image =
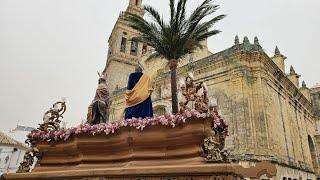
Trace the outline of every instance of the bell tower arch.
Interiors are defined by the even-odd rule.
[[[134,37],[137,36],[138,32],[131,28],[125,20],[124,16],[126,12],[136,14],[140,16],[144,16],[144,11],[142,7],[142,0],[129,0],[129,4],[125,12],[120,12],[119,16],[114,26],[108,41],[109,46],[107,60],[105,68],[103,72],[107,78],[107,82],[109,89],[111,93],[114,91],[127,87],[127,81],[129,74],[133,72],[135,67],[143,53],[144,46],[137,42],[130,40]]]

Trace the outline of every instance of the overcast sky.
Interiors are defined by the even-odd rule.
[[[14,128],[18,124],[37,127],[38,123],[42,121],[42,115],[53,103],[66,96],[68,109],[64,117],[69,127],[79,124],[82,118],[86,117],[87,107],[93,97],[97,83],[96,71],[104,69],[108,47],[107,40],[120,11],[125,10],[130,0],[0,0],[0,126],[0,130],[7,131]],[[318,11],[320,0],[217,0],[216,3],[221,5],[219,12],[229,15],[218,27],[223,32],[217,36],[209,39],[208,43],[211,52],[217,52],[233,45],[234,37],[237,33],[241,39],[247,35],[252,43],[254,36],[258,36],[261,44],[267,53],[271,56],[277,44],[282,53],[287,56],[287,67],[292,64],[298,73],[302,75],[302,79],[306,81],[309,87],[320,81],[319,35],[320,29],[320,15]],[[168,12],[162,9],[168,9],[168,0],[144,0],[144,3],[156,6],[168,17]],[[200,3],[200,0],[189,0],[188,8],[191,8]]]

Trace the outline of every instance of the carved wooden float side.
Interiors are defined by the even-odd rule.
[[[204,163],[201,147],[203,139],[211,135],[211,119],[191,118],[184,124],[175,128],[158,125],[147,127],[142,131],[134,128],[128,127],[121,129],[114,134],[106,136],[105,134],[95,134],[95,136],[83,134],[76,135],[68,141],[62,141],[54,143],[40,143],[37,147],[42,154],[42,158],[38,163],[33,172],[69,169],[84,169],[102,167],[112,167],[145,166],[158,165],[195,164],[199,164]]]

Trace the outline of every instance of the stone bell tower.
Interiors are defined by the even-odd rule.
[[[117,90],[127,87],[127,80],[130,73],[134,72],[135,66],[138,62],[139,58],[146,52],[147,46],[136,42],[131,40],[134,37],[139,33],[131,28],[125,20],[124,17],[125,12],[121,12],[116,23],[113,28],[112,32],[108,40],[109,46],[107,59],[106,66],[103,72],[107,77],[107,82],[109,89],[110,93]],[[126,11],[140,16],[144,16],[144,11],[142,8],[142,0],[129,0],[129,4]]]

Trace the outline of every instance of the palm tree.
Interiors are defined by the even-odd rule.
[[[127,13],[125,17],[131,27],[141,33],[139,36],[134,38],[134,40],[144,43],[155,49],[154,52],[150,55],[148,59],[159,57],[167,60],[170,66],[171,78],[172,108],[172,113],[176,114],[178,111],[177,84],[176,72],[178,61],[187,55],[192,53],[197,49],[202,47],[201,42],[214,35],[218,34],[220,31],[211,29],[215,23],[219,21],[225,17],[225,15],[221,15],[213,17],[206,21],[204,19],[215,12],[220,7],[217,5],[213,5],[211,0],[205,0],[193,11],[189,17],[186,17],[186,4],[187,0],[179,0],[176,6],[175,0],[170,0],[170,14],[171,16],[169,22],[165,22],[157,10],[152,7],[147,5],[143,7],[145,11],[151,18],[151,20],[147,20],[140,16],[132,13]]]

